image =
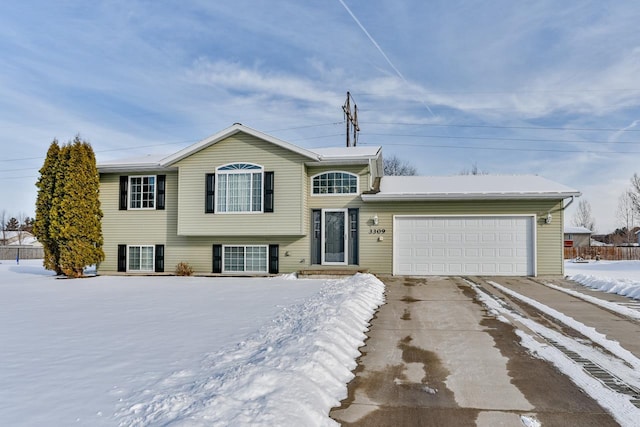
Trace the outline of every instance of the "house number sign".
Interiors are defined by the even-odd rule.
[[[386,233],[386,229],[382,228],[370,228],[369,230],[369,234],[382,234]]]

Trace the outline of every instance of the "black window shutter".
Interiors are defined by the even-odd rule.
[[[321,243],[321,233],[322,229],[321,224],[321,210],[317,209],[312,210],[311,233],[311,264],[321,264],[321,250],[322,252]]]
[[[274,172],[264,172],[264,213],[274,213]]]
[[[212,272],[215,273],[222,273],[222,245],[217,244],[213,244],[213,267]]]
[[[348,234],[349,256],[349,264],[355,265],[359,264],[359,253],[358,236],[359,228],[358,215],[359,211],[356,207],[352,209],[348,209],[348,227],[349,232]]]
[[[164,271],[164,245],[156,245],[155,248],[155,272],[159,273],[163,273]]]
[[[125,245],[118,245],[118,252],[117,267],[117,271],[120,272],[126,272],[126,266],[127,246]]]
[[[279,270],[279,245],[275,244],[269,244],[269,261],[268,272],[271,274],[278,274]]]
[[[166,175],[157,175],[157,197],[156,210],[165,210],[165,203]]]
[[[205,213],[214,213],[215,207],[215,174],[206,174],[205,181],[205,188],[206,186],[205,195]]]
[[[127,210],[127,202],[128,180],[128,176],[120,176],[120,183],[119,206],[119,210]]]

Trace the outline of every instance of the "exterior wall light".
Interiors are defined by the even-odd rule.
[[[552,221],[552,214],[550,213],[548,213],[545,219],[545,223],[548,224],[550,224]]]
[[[376,226],[379,224],[379,219],[377,215],[378,214],[375,214],[372,219],[373,225]]]

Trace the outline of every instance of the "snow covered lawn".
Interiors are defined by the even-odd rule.
[[[0,262],[0,425],[24,426],[59,425],[107,426],[120,425],[165,425],[176,421],[180,425],[332,425],[327,411],[343,397],[370,318],[383,300],[384,285],[370,274],[341,280],[292,280],[288,277],[264,278],[106,277],[59,281],[41,267],[41,261]]]
[[[621,295],[640,300],[640,261],[593,261],[586,263],[575,263],[571,261],[565,261],[565,273],[570,279],[590,288]]]

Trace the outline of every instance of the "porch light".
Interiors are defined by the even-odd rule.
[[[373,225],[377,226],[379,223],[379,219],[377,215],[378,214],[375,214],[372,219],[373,223]]]
[[[552,220],[552,214],[549,212],[546,217],[545,219],[545,223],[548,224],[550,224]]]

